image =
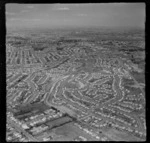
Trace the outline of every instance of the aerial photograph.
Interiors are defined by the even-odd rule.
[[[146,111],[145,80],[145,17],[145,3],[73,3],[33,4],[26,3],[22,4],[16,3],[10,3],[5,5],[6,27],[6,104],[6,142],[34,142],[75,141],[132,141],[141,142],[147,140]]]

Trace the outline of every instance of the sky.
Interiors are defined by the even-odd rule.
[[[92,3],[76,4],[61,4],[58,3],[54,4],[6,4],[6,26],[10,28],[17,28],[15,27],[26,28],[38,27],[45,28],[53,28],[74,27],[104,27],[102,26],[109,27],[140,27],[144,28],[145,24],[145,4],[143,3],[95,3],[97,4]]]

